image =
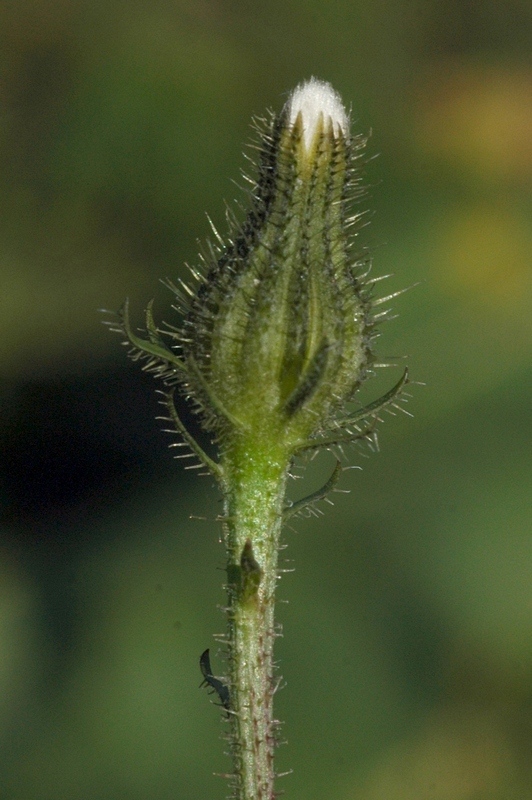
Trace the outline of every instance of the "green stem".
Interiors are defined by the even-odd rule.
[[[246,440],[226,454],[223,465],[226,503],[226,541],[228,552],[228,646],[230,670],[232,745],[237,800],[273,800],[275,776],[273,758],[276,739],[276,724],[273,714],[273,698],[275,690],[273,662],[273,647],[275,636],[274,607],[278,568],[278,556],[286,482],[289,459],[285,452],[264,443]]]

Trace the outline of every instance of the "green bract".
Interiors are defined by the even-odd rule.
[[[263,140],[259,178],[252,196],[252,208],[245,223],[209,274],[193,302],[182,327],[188,340],[182,347],[184,363],[189,366],[188,390],[206,406],[212,398],[245,428],[275,425],[287,439],[295,442],[321,429],[336,408],[352,397],[364,374],[370,358],[369,342],[372,325],[369,306],[350,260],[346,230],[350,196],[357,187],[353,167],[353,153],[362,148],[363,141],[349,142],[341,131],[334,132],[332,122],[321,119],[310,151],[305,149],[301,112],[293,125],[288,125],[286,110],[272,123]],[[223,412],[216,414],[216,422],[223,422]]]

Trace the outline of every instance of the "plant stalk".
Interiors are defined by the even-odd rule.
[[[273,699],[275,691],[273,648],[276,632],[274,618],[275,593],[278,576],[278,556],[286,482],[289,460],[287,453],[267,443],[245,441],[233,450],[223,463],[226,487],[226,517],[225,530],[228,555],[228,646],[231,704],[230,714],[232,752],[234,763],[234,787],[236,800],[273,800],[275,796],[274,785],[274,753],[277,724],[273,715]]]

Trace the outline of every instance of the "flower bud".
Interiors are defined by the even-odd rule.
[[[236,426],[244,430],[275,432],[289,444],[324,431],[363,381],[371,360],[372,315],[368,292],[360,275],[362,262],[351,255],[352,230],[362,215],[352,213],[352,205],[362,194],[357,162],[365,145],[365,138],[350,136],[348,117],[339,97],[329,84],[312,79],[295,89],[280,114],[266,122],[260,134],[260,160],[250,196],[251,206],[246,217],[208,263],[207,274],[189,305],[179,336],[186,392],[197,401],[211,430]]]

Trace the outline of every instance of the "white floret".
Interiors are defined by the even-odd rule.
[[[349,119],[339,95],[333,88],[330,83],[313,78],[299,85],[292,93],[287,103],[288,113],[288,123],[294,124],[300,112],[302,117],[304,141],[305,146],[308,150],[312,143],[322,116],[325,127],[331,119],[334,132],[341,132],[347,137],[349,130]]]

